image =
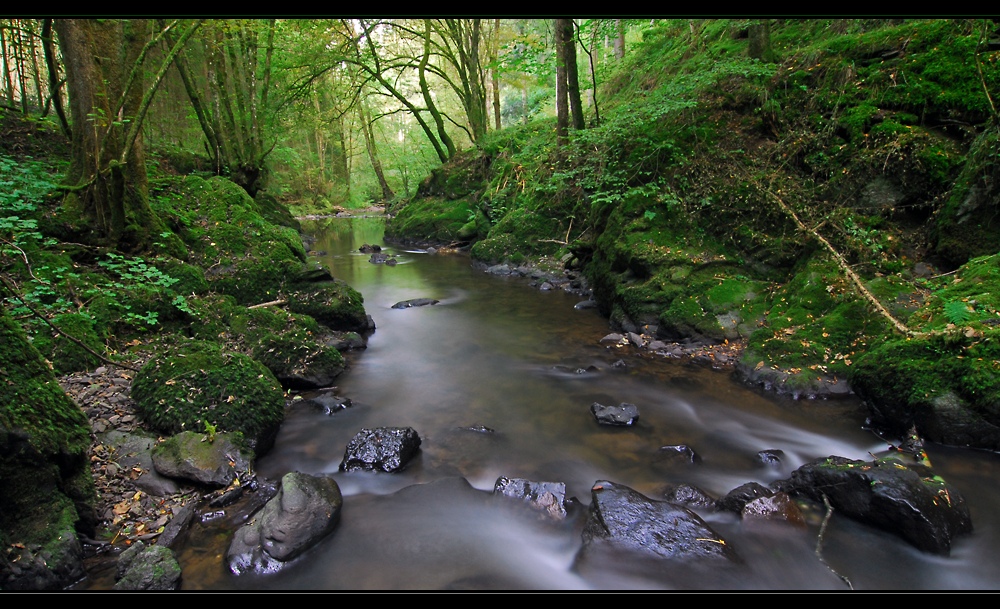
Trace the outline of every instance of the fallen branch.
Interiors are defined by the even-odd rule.
[[[898,332],[908,336],[917,336],[918,334],[896,319],[866,287],[841,254],[815,229],[808,228],[799,218],[795,212],[774,193],[769,189],[764,190],[776,201],[783,211],[789,215],[799,229],[811,235],[823,245],[832,255],[845,274],[854,284],[860,294],[873,305],[876,311],[888,320]]]
[[[288,300],[281,299],[258,304],[247,307],[249,309],[254,309],[267,307],[277,305],[283,304],[287,303]]]
[[[835,575],[847,584],[848,588],[853,590],[853,586],[847,577],[839,573],[826,562],[822,555],[822,546],[827,525],[833,513],[833,508],[828,498],[824,493],[823,500],[827,510],[821,525],[817,540],[817,543],[815,552],[819,561],[831,571]]]

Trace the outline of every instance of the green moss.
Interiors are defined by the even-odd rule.
[[[33,338],[32,343],[47,360],[51,363],[56,374],[62,375],[94,368],[101,363],[99,359],[68,339],[63,335],[49,329],[38,332]],[[104,345],[96,333],[93,320],[87,315],[76,313],[57,315],[51,321],[56,327],[85,344],[96,353],[103,353]]]
[[[36,350],[29,344],[22,330],[0,308],[0,540],[10,543],[17,542],[40,544],[54,552],[77,526],[86,531],[93,529],[95,492],[86,457],[90,442],[89,426],[85,414],[64,393]],[[53,567],[63,559],[55,555]]]
[[[364,300],[361,294],[343,281],[337,280],[331,282],[304,284],[287,290],[288,309],[295,313],[311,317],[321,324],[333,330],[340,330],[364,332],[370,329],[367,315],[363,306]]]
[[[395,211],[395,215],[386,222],[386,236],[391,239],[410,241],[449,243],[459,240],[473,238],[479,233],[474,220],[470,220],[474,213],[470,204],[465,198],[456,200],[436,197],[430,197],[413,200]]]
[[[241,432],[258,452],[268,449],[284,416],[283,394],[273,374],[261,364],[245,355],[224,351],[214,344],[201,341],[188,341],[158,354],[146,364],[136,376],[131,391],[137,410],[146,422],[160,433],[172,434],[184,431],[202,431],[207,422],[221,431]]]

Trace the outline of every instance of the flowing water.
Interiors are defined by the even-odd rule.
[[[880,590],[994,589],[1000,587],[998,455],[932,446],[928,450],[934,469],[962,491],[971,509],[975,533],[958,538],[949,558],[924,554],[895,537],[834,514],[820,536],[824,511],[809,512],[804,529],[783,523],[749,523],[729,513],[700,513],[743,559],[737,568],[677,573],[660,563],[598,559],[574,566],[591,486],[600,479],[626,485],[656,500],[669,484],[690,483],[717,497],[748,481],[766,484],[782,478],[807,461],[832,455],[865,460],[888,445],[863,429],[864,410],[856,400],[798,401],[761,394],[738,384],[725,372],[599,344],[610,325],[594,311],[573,309],[579,297],[531,288],[525,280],[494,277],[473,269],[467,256],[385,247],[382,218],[324,219],[304,228],[316,236],[321,261],[361,293],[377,327],[364,350],[349,354],[350,369],[338,379],[337,394],[352,399],[353,407],[328,416],[308,409],[292,409],[273,449],[258,464],[258,473],[275,480],[290,471],[334,476],[345,498],[340,521],[333,534],[276,574],[233,576],[223,562],[232,530],[200,524],[180,554],[184,590],[496,590],[687,589],[848,590]],[[338,472],[347,442],[363,427],[413,427],[422,439],[421,453],[399,474]],[[513,502],[489,495],[499,476],[563,482],[579,503],[563,523],[549,521]],[[639,407],[639,423],[631,428],[599,427],[588,409],[594,401],[605,404],[632,403]],[[364,243],[380,244],[400,261],[395,267],[373,264],[357,249]],[[692,447],[702,459],[692,464],[658,449],[679,443]],[[765,448],[784,451],[781,466],[763,466],[754,457]],[[439,299],[438,305],[392,310],[397,301],[425,297]],[[468,429],[487,426],[493,434]]]

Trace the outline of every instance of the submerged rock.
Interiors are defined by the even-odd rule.
[[[699,560],[737,560],[736,555],[724,539],[693,511],[672,503],[653,500],[628,487],[606,481],[598,481],[592,488],[592,502],[583,533],[582,554],[603,547],[667,559],[684,561]]]
[[[390,308],[397,309],[403,309],[407,308],[425,306],[437,304],[441,301],[429,298],[418,298],[397,302]]]
[[[509,478],[502,475],[495,483],[493,494],[519,499],[539,510],[556,519],[566,518],[567,512],[565,505],[565,484],[561,482],[537,482],[519,478]]]
[[[637,421],[639,416],[638,409],[636,405],[624,402],[617,406],[609,406],[594,402],[591,406],[591,411],[598,422],[603,425],[618,426],[631,426]]]

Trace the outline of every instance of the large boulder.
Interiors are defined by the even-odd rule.
[[[230,570],[237,575],[248,572],[266,573],[278,571],[284,564],[298,557],[334,530],[339,521],[343,501],[339,486],[332,478],[313,476],[292,471],[282,478],[280,491],[264,507],[258,515],[237,531],[227,553],[227,559]]]
[[[600,547],[663,559],[679,560],[684,562],[722,559],[726,562],[736,560],[735,553],[720,535],[694,512],[676,504],[651,499],[626,486],[606,481],[597,481],[592,488],[592,500],[588,517],[582,534],[583,542],[581,553],[590,554]]]
[[[284,395],[278,382],[270,371],[260,363],[243,354],[225,351],[215,344],[205,341],[192,340],[162,351],[147,362],[136,376],[131,388],[131,395],[142,418],[157,432],[171,435],[185,431],[208,432],[239,432],[258,456],[270,448],[284,417]]]
[[[954,536],[972,531],[971,513],[960,492],[924,465],[894,456],[884,457],[868,462],[832,456],[808,463],[793,472],[790,478],[777,484],[782,490],[818,501],[828,500],[835,510],[857,520],[900,536],[921,550],[948,556]]]
[[[413,428],[380,427],[372,429],[366,428],[359,431],[347,446],[344,457],[339,467],[340,471],[352,471],[367,470],[393,473],[402,470],[410,459],[415,456],[421,444],[421,439]]]
[[[166,477],[188,481],[204,486],[217,488],[226,487],[242,476],[247,479],[252,457],[244,454],[231,434],[208,435],[192,432],[183,432],[165,440],[152,450],[152,462],[157,472]]]

